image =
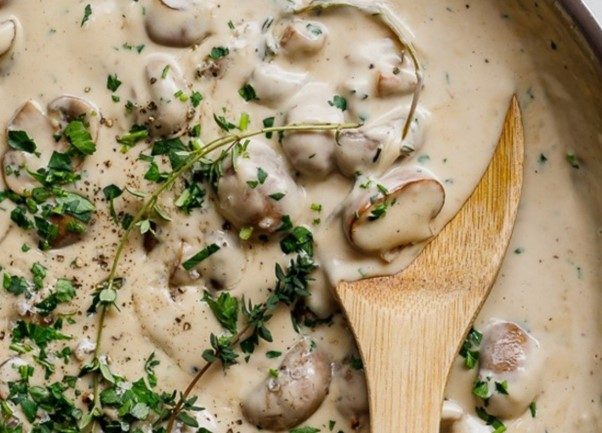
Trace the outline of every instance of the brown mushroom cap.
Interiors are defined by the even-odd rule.
[[[343,221],[345,231],[351,243],[359,249],[366,252],[378,252],[383,254],[401,247],[421,242],[431,237],[432,233],[430,225],[433,219],[440,213],[445,201],[445,191],[441,183],[430,173],[422,168],[412,167],[397,167],[378,179],[370,179],[360,178],[356,187],[345,209]]]
[[[485,382],[489,385],[490,396],[488,400],[488,412],[495,416],[506,418],[513,418],[522,415],[527,409],[530,403],[535,399],[541,388],[541,377],[543,362],[539,343],[525,330],[516,323],[502,320],[493,320],[485,330],[480,350],[478,379]],[[495,387],[495,383],[503,383],[507,383],[507,394],[498,392]]]
[[[220,212],[226,219],[239,228],[251,226],[262,232],[272,233],[280,227],[283,215],[287,215],[294,219],[302,207],[304,199],[304,192],[295,182],[288,171],[286,164],[282,157],[267,144],[260,139],[252,139],[248,146],[248,157],[237,157],[235,168],[232,164],[232,160],[228,159],[224,166],[224,173],[220,178],[217,185],[218,208]],[[259,182],[258,174],[261,170],[267,175],[263,183]],[[274,194],[285,194],[279,198]]]
[[[269,378],[261,384],[252,392],[242,404],[243,414],[248,421],[259,428],[278,431],[291,429],[309,418],[320,406],[328,393],[331,379],[331,367],[327,356],[305,338],[288,351],[278,371],[278,377]]]
[[[149,38],[158,44],[170,47],[178,47],[182,48],[200,44],[211,32],[212,19],[211,12],[212,6],[207,1],[187,0],[153,0],[146,13],[145,26]]]

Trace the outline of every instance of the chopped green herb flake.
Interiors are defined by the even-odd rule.
[[[116,92],[118,90],[122,83],[118,78],[117,74],[112,74],[114,75],[108,75],[107,79],[106,88],[112,92]]]
[[[248,102],[250,101],[257,100],[258,99],[256,93],[256,92],[253,86],[247,83],[239,89],[239,94],[244,100]]]
[[[36,150],[36,145],[33,139],[31,139],[25,131],[13,130],[8,130],[8,143],[9,147],[16,150],[20,150],[29,153],[34,153]]]
[[[89,19],[92,14],[92,8],[90,4],[87,4],[85,7],[83,17],[81,21],[80,27],[83,27],[84,25]]]
[[[218,47],[213,47],[211,51],[209,56],[214,60],[217,60],[227,56],[230,52],[228,48],[226,47],[220,46],[216,46]]]
[[[341,110],[342,111],[346,111],[348,105],[347,100],[343,97],[339,95],[335,95],[332,101],[328,101],[328,104]]]
[[[185,270],[191,270],[203,261],[221,249],[217,244],[211,244],[199,252],[189,259],[185,261],[182,265]]]

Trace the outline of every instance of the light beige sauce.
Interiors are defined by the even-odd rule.
[[[204,143],[222,134],[212,118],[214,113],[238,124],[242,112],[250,114],[250,130],[260,129],[264,118],[275,116],[276,122],[355,121],[361,117],[380,141],[386,143],[380,162],[357,178],[353,195],[356,155],[338,150],[331,133],[289,135],[281,148],[276,137],[253,149],[258,159],[244,160],[240,182],[253,181],[254,160],[278,173],[253,191],[288,192],[259,226],[270,232],[282,215],[290,215],[295,225],[304,224],[313,231],[319,265],[307,304],[319,319],[333,317],[329,325],[301,328],[334,366],[330,391],[315,413],[299,423],[328,431],[331,419],[337,432],[368,431],[361,377],[349,379],[349,358],[358,353],[329,289],[339,280],[398,272],[420,251],[420,243],[397,252],[374,252],[373,239],[386,239],[385,223],[359,235],[364,253],[351,245],[343,220],[368,179],[377,179],[392,166],[439,179],[445,190],[445,205],[428,226],[412,213],[419,238],[438,231],[460,207],[483,173],[496,143],[510,95],[517,93],[524,113],[527,147],[524,195],[510,249],[494,290],[474,326],[482,331],[493,317],[518,323],[537,340],[543,365],[535,387],[536,418],[527,411],[501,418],[511,433],[542,431],[595,433],[602,429],[601,300],[600,146],[602,142],[600,99],[602,72],[551,5],[520,1],[388,1],[408,29],[424,67],[424,84],[417,119],[404,145],[414,148],[400,153],[398,140],[410,101],[413,76],[407,55],[400,69],[401,82],[392,77],[380,87],[372,85],[376,72],[395,66],[402,49],[382,23],[353,9],[336,9],[319,16],[298,16],[320,29],[320,37],[304,45],[294,33],[266,69],[265,47],[275,47],[289,19],[282,14],[295,2],[263,0],[201,2],[190,14],[167,9],[154,0],[129,1],[99,0],[91,3],[92,13],[82,27],[85,3],[73,0],[0,0],[0,21],[16,22],[16,41],[0,60],[0,130],[5,131],[17,109],[33,99],[45,113],[47,104],[64,94],[81,97],[99,108],[102,119],[95,153],[82,162],[82,179],[72,188],[92,200],[97,209],[82,241],[60,249],[39,252],[35,233],[22,231],[10,222],[11,201],[2,201],[0,263],[6,272],[31,279],[29,270],[36,261],[49,268],[44,287],[52,288],[59,277],[77,281],[77,298],[56,311],[73,314],[74,324],[65,323],[64,332],[74,337],[66,343],[84,360],[58,361],[53,381],[77,372],[92,355],[98,316],[85,314],[96,286],[106,277],[119,236],[101,189],[111,184],[146,192],[158,186],[142,179],[150,164],[137,160],[140,153],[149,154],[151,146],[143,141],[123,155],[114,137],[124,135],[135,120],[123,107],[129,99],[142,105],[159,100],[158,135],[201,123]],[[290,259],[281,252],[276,233],[270,242],[240,240],[238,231],[252,215],[259,196],[229,212],[237,227],[222,227],[229,210],[209,191],[203,207],[186,216],[173,206],[174,192],[168,192],[159,202],[173,219],[159,227],[159,244],[148,254],[137,234],[131,239],[117,274],[126,278],[115,308],[108,313],[102,347],[113,371],[132,381],[144,375],[144,362],[153,351],[162,363],[156,368],[160,389],[184,389],[204,362],[201,355],[209,346],[209,334],[223,331],[202,298],[203,290],[226,287],[231,295],[262,302],[274,284],[274,263],[285,266]],[[213,433],[258,431],[243,416],[240,405],[284,359],[265,357],[268,351],[286,352],[302,338],[292,327],[289,308],[279,307],[269,324],[274,342],[262,342],[250,358],[224,372],[214,367],[197,385],[198,404],[206,408],[204,426]],[[471,393],[477,370],[465,370],[459,357],[445,396],[461,405],[444,411],[453,433],[492,432],[472,415],[477,402]],[[11,328],[34,302],[0,291],[0,363],[16,354],[9,348]],[[213,242],[223,247],[191,274],[180,269],[181,262]],[[438,206],[439,197],[430,189],[425,203],[417,203],[418,191],[400,201],[425,216]],[[164,101],[179,90],[201,92],[205,98],[196,112],[180,100]],[[126,192],[114,202],[118,211],[134,213],[142,201]],[[229,54],[207,71],[207,56],[214,47],[229,47]],[[246,82],[252,83],[260,99],[246,103],[237,92]],[[116,92],[106,90],[107,76],[115,73],[123,83]],[[346,112],[328,104],[337,95],[345,95],[348,105]],[[580,157],[580,169],[572,168],[565,158],[569,151]],[[0,55],[10,29],[0,24]],[[161,76],[163,64],[171,65],[166,81]],[[266,33],[261,28],[269,17],[275,20]],[[405,217],[403,209],[395,208],[389,215]],[[90,382],[83,377],[77,386],[86,390]],[[186,40],[173,28],[185,27]],[[149,86],[152,76],[164,87]],[[411,239],[404,226],[399,238]],[[191,2],[171,1],[175,8]],[[170,169],[165,159],[160,170]]]

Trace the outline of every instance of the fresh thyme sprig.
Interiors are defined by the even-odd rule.
[[[278,305],[283,304],[291,307],[310,295],[308,287],[311,273],[317,268],[313,258],[313,238],[310,232],[302,227],[295,227],[285,239],[292,237],[299,238],[298,233],[304,233],[294,249],[289,249],[291,243],[281,243],[281,247],[284,253],[298,252],[296,259],[292,258],[286,271],[277,263],[275,269],[276,282],[265,302],[254,305],[250,302],[242,301],[242,313],[246,320],[246,324],[242,330],[234,335],[218,337],[211,333],[210,340],[211,348],[202,353],[206,363],[181,395],[170,416],[167,426],[167,432],[171,432],[180,412],[196,385],[214,364],[220,362],[224,369],[237,363],[238,354],[233,349],[239,344],[243,352],[250,355],[254,351],[260,340],[272,342],[272,336],[266,325],[271,318]],[[225,328],[232,324],[220,319],[220,315],[216,313],[216,317]],[[229,302],[234,303],[230,295],[224,294],[224,298],[231,298]]]
[[[88,367],[87,372],[93,373],[93,406],[82,428],[90,426],[101,411],[100,394],[101,375],[99,369],[94,366],[101,366],[102,342],[102,337],[108,310],[115,304],[117,292],[121,286],[117,273],[118,268],[131,234],[135,228],[155,207],[159,198],[165,191],[169,190],[180,177],[192,169],[195,164],[215,151],[227,147],[228,151],[242,141],[253,137],[271,133],[280,133],[300,131],[337,131],[357,128],[362,125],[355,123],[343,123],[339,124],[325,123],[313,123],[309,124],[294,124],[276,127],[269,127],[256,131],[237,134],[231,134],[214,140],[190,153],[183,164],[177,169],[170,173],[166,180],[149,195],[128,226],[124,231],[116,250],[111,265],[108,277],[101,285],[101,291],[95,295],[99,298],[98,306],[98,325],[95,341],[96,345],[92,361]],[[173,411],[175,415],[170,418],[171,427],[183,403],[201,377],[211,366],[214,362],[208,362],[187,389]],[[231,347],[237,344],[241,337],[236,337],[229,342]],[[252,328],[250,324],[245,330],[238,335],[242,336]],[[219,344],[214,351],[219,352]]]
[[[394,12],[387,6],[379,2],[367,3],[361,3],[355,0],[313,0],[310,4],[301,8],[293,10],[293,14],[297,15],[321,11],[338,7],[349,7],[354,8],[379,19],[394,33],[402,47],[407,51],[411,58],[414,66],[414,70],[417,82],[413,95],[407,118],[402,133],[402,139],[406,138],[409,132],[418,104],[423,85],[423,73],[421,64],[418,58],[418,54],[404,25]]]

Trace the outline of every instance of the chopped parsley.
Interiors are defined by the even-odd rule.
[[[576,169],[580,169],[580,161],[578,157],[572,152],[567,152],[566,157],[567,162],[569,163],[572,168]]]
[[[348,104],[347,100],[343,97],[339,95],[335,95],[332,101],[328,101],[328,104],[341,110],[342,111],[346,111],[348,106]]]
[[[216,318],[224,328],[233,334],[236,334],[237,330],[238,314],[239,306],[238,299],[223,291],[216,300],[209,292],[205,291],[203,301],[207,303]]]
[[[221,249],[217,244],[213,243],[206,247],[184,262],[182,265],[183,268],[188,271],[192,269],[206,259]]]
[[[467,337],[460,350],[460,354],[465,360],[465,364],[466,368],[471,369],[475,368],[478,362],[479,356],[479,352],[478,348],[481,343],[483,335],[479,332],[474,329],[471,329]]]
[[[250,101],[257,100],[258,98],[256,94],[256,92],[253,86],[247,83],[248,84],[243,85],[239,90],[239,94],[244,100],[248,102]]]
[[[92,8],[90,4],[87,4],[85,7],[83,17],[81,21],[80,27],[83,27],[85,23],[89,20],[91,15],[92,15]]]
[[[219,46],[215,47],[213,47],[209,55],[209,57],[213,59],[214,60],[218,60],[228,55],[230,51],[227,47]]]
[[[10,148],[17,150],[23,151],[29,153],[34,153],[36,150],[36,145],[33,139],[29,137],[25,131],[11,130],[8,133],[8,144]]]
[[[109,202],[109,208],[110,214],[114,221],[117,222],[117,214],[114,207],[114,200],[119,197],[123,194],[123,190],[117,186],[113,184],[111,184],[102,189],[106,200]]]
[[[82,120],[74,120],[69,123],[65,129],[64,133],[72,147],[74,148],[83,155],[92,155],[96,150],[96,145],[93,141],[90,133],[84,124]]]
[[[190,96],[190,101],[194,108],[196,108],[199,106],[203,99],[203,95],[199,92],[197,91],[193,91]]]
[[[107,79],[106,88],[112,92],[116,92],[118,90],[122,83],[118,78],[117,74],[112,74],[114,75],[108,75]]]

